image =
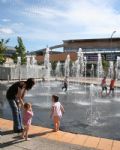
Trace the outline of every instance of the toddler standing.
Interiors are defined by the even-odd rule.
[[[60,124],[60,120],[62,116],[63,112],[64,114],[64,109],[60,102],[58,101],[59,99],[59,97],[55,95],[52,95],[52,100],[53,104],[51,110],[51,116],[53,120],[54,124],[54,130],[53,131],[57,132],[59,130]]]
[[[24,106],[23,118],[23,122],[24,128],[22,135],[22,138],[25,138],[25,140],[29,140],[28,136],[29,128],[30,127],[33,115],[32,107],[30,103],[25,103]]]

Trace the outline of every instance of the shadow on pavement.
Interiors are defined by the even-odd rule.
[[[12,140],[14,141],[10,141],[0,144],[0,148],[3,148],[8,147],[15,144],[23,142],[23,140]]]
[[[0,134],[3,135],[13,134],[13,130],[10,130],[6,131],[1,131]]]
[[[0,148],[3,148],[8,147],[12,145],[20,143],[25,141],[25,140],[20,138],[20,135],[12,137],[11,138],[15,140],[4,142],[0,144]],[[31,134],[30,133],[29,137],[32,138],[39,136],[42,136],[52,132],[54,131],[49,131],[51,130],[39,133]],[[2,132],[2,136],[0,137],[1,139],[3,135],[4,136],[8,134],[13,134],[13,131],[11,130],[9,131],[4,131]]]
[[[46,134],[54,132],[52,130],[48,130],[48,131],[38,133],[32,134],[29,135],[30,138],[33,138],[34,137],[46,135]]]

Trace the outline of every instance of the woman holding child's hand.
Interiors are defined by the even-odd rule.
[[[24,99],[23,101],[26,91],[30,90],[33,86],[34,86],[35,82],[33,78],[30,78],[26,81],[21,81],[17,82],[12,85],[11,85],[7,91],[7,92],[6,96],[10,105],[12,111],[13,119],[13,129],[15,133],[18,133],[23,131],[22,121],[21,112],[21,105],[23,108],[24,104]]]

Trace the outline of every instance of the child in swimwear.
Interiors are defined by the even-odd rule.
[[[105,76],[102,80],[101,85],[102,89],[101,94],[101,96],[103,96],[103,92],[105,89],[106,93],[107,96],[107,87],[106,82],[106,78]]]
[[[32,120],[33,114],[32,107],[30,103],[25,103],[24,106],[23,118],[23,122],[24,128],[22,135],[22,138],[25,138],[25,140],[31,140],[28,138],[28,134],[29,130]]]
[[[64,108],[58,100],[59,100],[59,97],[55,95],[52,95],[52,101],[53,103],[51,111],[51,116],[53,120],[54,124],[54,130],[52,130],[56,132],[59,131],[60,124],[60,120],[62,116],[62,115],[64,112]]]
[[[66,92],[68,87],[67,78],[65,78],[62,89],[63,90]]]
[[[114,93],[115,81],[115,77],[112,79],[111,79],[109,92],[108,94],[109,96],[112,91],[112,95],[114,98]]]

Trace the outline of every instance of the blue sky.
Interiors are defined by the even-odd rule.
[[[0,38],[10,38],[9,46],[15,46],[17,43],[17,36],[21,36],[28,51],[36,50],[42,48],[46,47],[46,45],[50,46],[62,43],[62,40],[72,39],[95,38],[103,38],[110,37],[113,31],[118,31],[112,36],[116,37],[120,37],[120,0],[0,0]]]

